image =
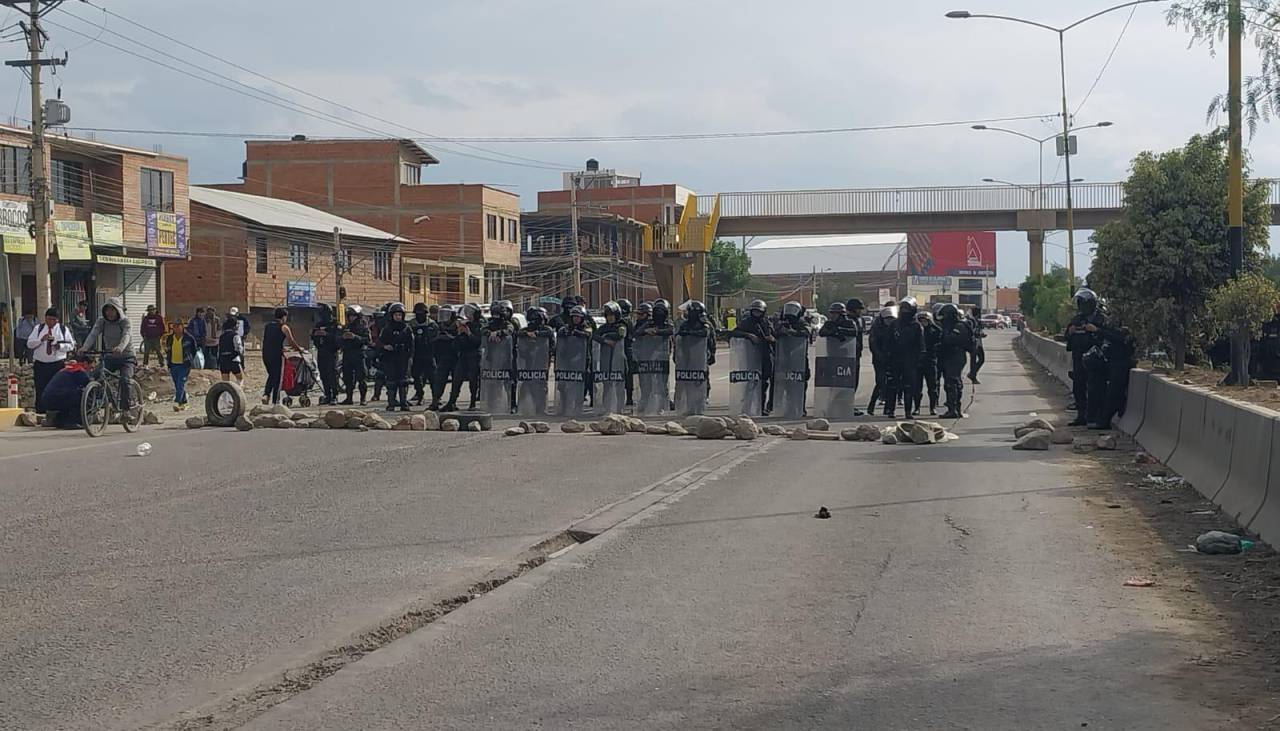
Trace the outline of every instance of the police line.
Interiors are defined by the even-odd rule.
[[[1148,452],[1185,478],[1195,489],[1246,528],[1273,545],[1280,543],[1280,430],[1276,412],[1221,397],[1206,390],[1180,384],[1145,370],[1131,369],[1125,412],[1116,424]],[[1018,338],[1023,348],[1067,386],[1070,357],[1062,344],[1026,331]]]

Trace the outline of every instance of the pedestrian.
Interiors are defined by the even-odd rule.
[[[168,333],[162,338],[160,354],[171,375],[174,387],[174,401],[173,410],[177,412],[187,408],[186,383],[199,346],[190,333],[185,330],[182,322],[175,318],[170,324]]]
[[[197,307],[193,317],[187,324],[186,329],[196,343],[202,344],[206,341],[208,323],[205,316],[206,310],[204,307]]]
[[[129,319],[125,316],[121,300],[115,296],[107,299],[83,345],[83,350],[101,353],[104,367],[118,374],[119,388],[117,403],[122,414],[131,409],[129,383],[133,377],[136,359],[133,347],[132,329]]]
[[[148,366],[153,354],[158,364],[166,361],[161,350],[161,338],[167,333],[164,318],[158,313],[155,305],[147,305],[146,310],[140,325],[140,333],[143,343],[143,365]]]
[[[197,341],[197,345],[202,354],[204,369],[217,369],[217,354],[221,328],[221,319],[212,306],[206,309],[205,324],[205,336],[203,341]]]
[[[236,320],[237,326],[237,333],[240,338],[245,339],[251,330],[251,325],[248,319],[245,315],[241,314],[239,308],[232,306],[228,312],[229,316]]]
[[[91,328],[87,315],[88,309],[88,302],[83,301],[78,302],[73,316],[69,325],[78,347],[83,344]]]
[[[981,308],[973,307],[967,319],[975,335],[976,346],[970,356],[970,361],[968,379],[974,384],[980,384],[978,373],[985,362],[985,350],[983,346],[983,340],[986,336],[981,318]]]
[[[33,376],[35,392],[35,404],[37,413],[45,413],[43,392],[56,373],[62,369],[68,356],[75,348],[74,337],[69,329],[60,322],[58,309],[50,307],[45,313],[45,319],[30,332],[25,344],[33,361]]]
[[[345,399],[340,405],[352,405],[354,391],[358,387],[360,395],[359,405],[366,404],[367,388],[366,378],[367,374],[364,351],[370,342],[369,329],[358,307],[353,306],[346,309],[346,324],[341,333],[342,367],[343,380],[345,385]]]
[[[924,354],[920,362],[919,372],[914,385],[916,412],[918,414],[923,395],[927,387],[929,403],[929,415],[936,416],[940,393],[939,386],[938,350],[941,338],[941,331],[930,312],[922,310],[916,316],[923,329],[924,337]]]
[[[925,352],[924,330],[916,318],[918,308],[914,297],[906,297],[899,301],[897,318],[894,324],[891,370],[886,396],[886,416],[893,417],[897,400],[901,399],[904,409],[904,416],[910,420],[918,410],[920,394],[916,390],[920,364]]]
[[[334,316],[332,307],[326,303],[320,303],[317,320],[311,333],[311,342],[317,353],[317,366],[323,394],[319,402],[320,406],[336,404],[338,399],[338,354],[340,347],[340,328]]]
[[[228,382],[234,376],[237,383],[243,385],[244,343],[238,332],[238,321],[234,318],[229,316],[223,321],[219,338],[216,362],[221,375],[221,381]]]
[[[301,353],[302,349],[296,341],[288,324],[288,310],[280,306],[273,311],[273,320],[264,326],[261,355],[267,375],[262,398],[262,404],[279,404],[281,384],[286,341],[294,351]]]
[[[27,345],[28,339],[36,327],[37,323],[34,314],[34,310],[26,309],[15,327],[15,350],[19,364],[31,362],[31,352]]]
[[[1072,381],[1072,387],[1077,415],[1073,421],[1069,422],[1068,426],[1087,426],[1089,419],[1089,404],[1088,369],[1085,362],[1086,355],[1096,347],[1100,348],[1102,342],[1100,331],[1107,322],[1098,310],[1098,299],[1095,293],[1087,288],[1080,288],[1073,297],[1077,312],[1066,328],[1066,350],[1072,354],[1072,369],[1069,374]]]
[[[937,311],[941,331],[938,360],[943,375],[947,409],[942,418],[957,419],[964,417],[962,410],[963,392],[963,373],[968,355],[975,346],[974,334],[968,322],[962,318],[958,309],[954,304],[946,303]]]

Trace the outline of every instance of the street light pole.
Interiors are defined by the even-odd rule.
[[[1121,9],[1154,2],[1165,2],[1169,0],[1131,0],[1094,13],[1061,28],[1016,17],[990,14],[976,14],[963,10],[955,10],[945,13],[946,17],[952,19],[968,19],[977,18],[1010,21],[1055,32],[1059,38],[1062,107],[1064,158],[1068,182],[1066,190],[1069,276],[1073,287],[1075,279],[1074,246],[1074,214],[1071,185],[1070,152],[1070,117],[1067,99],[1065,71],[1065,35],[1067,31],[1102,15]],[[1238,0],[1231,1],[1238,5]]]

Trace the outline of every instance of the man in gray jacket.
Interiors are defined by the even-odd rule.
[[[82,347],[86,351],[102,351],[105,367],[118,373],[120,380],[119,406],[122,411],[129,410],[129,391],[126,385],[132,377],[136,360],[132,345],[131,327],[128,319],[125,315],[119,298],[111,297],[103,306],[99,317],[86,338]]]

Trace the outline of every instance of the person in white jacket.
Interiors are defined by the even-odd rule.
[[[37,413],[44,414],[43,393],[46,386],[56,373],[62,369],[69,354],[75,350],[76,344],[71,330],[60,322],[59,311],[51,307],[45,313],[44,321],[36,326],[29,335],[26,344],[32,357],[36,408]]]

